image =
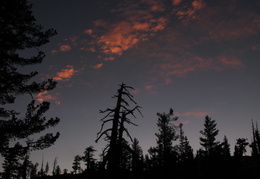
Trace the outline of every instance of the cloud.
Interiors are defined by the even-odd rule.
[[[228,57],[222,56],[218,58],[219,62],[224,66],[228,66],[234,68],[240,68],[244,66],[242,62],[234,57]]]
[[[57,101],[57,97],[50,94],[49,93],[48,91],[44,91],[39,93],[36,95],[36,100],[41,103],[44,101],[52,101],[54,100],[57,105],[58,103],[58,105],[62,103],[58,100]]]
[[[182,22],[188,22],[193,19],[197,18],[196,16],[196,12],[206,7],[206,4],[201,0],[195,0],[190,3],[191,4],[186,3],[185,5],[180,5],[182,1],[178,0],[173,0],[173,5],[176,6],[178,5],[178,8],[176,8],[173,10],[175,15],[179,18],[178,19],[182,20]]]
[[[110,11],[110,16],[116,15],[113,21],[105,21],[101,19],[96,20],[93,24],[93,28],[84,30],[84,33],[90,36],[92,40],[87,42],[86,45],[92,46],[84,49],[95,49],[95,52],[101,52],[105,56],[104,58],[105,60],[112,59],[123,54],[123,52],[132,48],[139,43],[147,40],[157,32],[162,31],[167,26],[167,22],[168,18],[165,16],[158,16],[157,12],[161,12],[165,10],[164,4],[160,1],[149,0],[145,1],[133,2],[128,1],[124,1],[115,8]],[[108,54],[109,58],[106,56]]]
[[[175,6],[179,5],[180,4],[182,0],[172,0],[172,4]]]
[[[71,50],[71,46],[67,44],[65,45],[61,45],[59,48],[61,52],[67,52]]]
[[[195,56],[195,54],[187,55],[189,54],[187,54],[182,57],[178,57],[171,54],[168,54],[168,55],[160,64],[156,65],[152,71],[155,73],[159,73],[160,75],[161,76],[166,78],[167,80],[171,76],[182,76],[186,75],[195,71],[216,70],[216,71],[233,68],[236,69],[242,68],[244,66],[241,60],[238,59],[234,57],[225,56],[221,56],[213,58],[204,58],[199,56]]]
[[[152,85],[146,85],[145,88],[146,90],[150,90],[155,87]]]
[[[60,70],[62,71],[58,72],[57,72],[56,76],[53,78],[54,80],[61,81],[67,81],[71,78],[72,78],[73,75],[79,71],[75,70],[73,66],[69,65],[67,65],[66,68]]]
[[[103,65],[103,63],[99,63],[101,64],[98,64],[92,67],[93,68],[98,69],[102,67]]]
[[[93,34],[93,30],[91,29],[86,29],[84,32],[84,33],[89,35]]]

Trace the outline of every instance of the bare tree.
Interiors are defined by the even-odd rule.
[[[142,115],[139,109],[140,108],[134,100],[132,95],[131,95],[129,90],[133,90],[135,89],[122,83],[119,88],[117,94],[112,98],[116,98],[117,100],[116,106],[112,109],[109,108],[104,111],[100,110],[100,113],[106,113],[105,117],[101,119],[102,123],[100,131],[98,132],[96,142],[103,136],[105,136],[105,138],[109,143],[105,150],[105,154],[102,166],[104,166],[107,162],[107,169],[111,171],[115,171],[120,169],[120,160],[122,151],[122,147],[131,148],[127,146],[124,146],[125,142],[124,143],[123,133],[125,132],[132,142],[132,138],[129,133],[127,129],[124,125],[125,123],[130,124],[136,126],[128,117],[129,116],[136,118],[133,112],[138,111]],[[108,123],[112,123],[112,127],[104,130],[104,126]],[[130,108],[130,103],[135,105],[133,108]]]

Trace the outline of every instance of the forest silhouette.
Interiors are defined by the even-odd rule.
[[[75,156],[71,166],[72,171],[60,168],[57,157],[50,165],[47,161],[40,164],[30,161],[30,151],[41,150],[54,145],[60,134],[47,133],[41,136],[36,140],[32,140],[30,136],[41,133],[49,128],[58,125],[60,119],[56,117],[48,119],[43,115],[50,107],[50,103],[46,101],[36,105],[34,94],[50,91],[56,87],[56,82],[51,79],[41,82],[28,82],[39,73],[35,71],[28,74],[21,74],[18,68],[29,65],[40,64],[45,56],[38,48],[49,42],[49,38],[57,33],[54,29],[43,30],[43,26],[37,25],[31,11],[32,6],[25,0],[4,0],[2,4],[1,30],[0,75],[1,80],[0,99],[0,152],[4,160],[2,164],[3,170],[0,177],[6,179],[21,178],[25,179],[48,178],[74,179],[89,178],[130,178],[141,179],[174,178],[178,179],[183,178],[258,178],[260,174],[260,135],[258,125],[252,121],[252,139],[250,143],[247,138],[237,138],[233,154],[231,154],[231,147],[228,141],[228,137],[224,136],[223,141],[217,141],[218,131],[217,122],[206,115],[199,140],[201,147],[197,152],[193,150],[183,128],[183,124],[176,122],[179,118],[174,115],[174,111],[171,107],[168,112],[157,112],[157,123],[158,131],[155,131],[156,141],[156,146],[151,146],[147,152],[143,151],[138,139],[133,137],[129,132],[126,124],[138,127],[138,125],[132,122],[131,118],[143,117],[141,109],[131,93],[135,89],[123,83],[119,85],[116,93],[113,97],[116,101],[115,106],[99,111],[104,117],[102,118],[96,141],[103,140],[107,142],[99,158],[95,158],[96,149],[92,146],[87,146],[83,153]],[[14,104],[17,96],[28,94],[32,100],[27,106],[26,111],[23,117],[17,112],[4,107],[8,104]],[[26,49],[37,49],[36,55],[29,58],[22,57],[17,51]],[[251,150],[251,156],[245,155],[249,146]],[[85,163],[85,167],[81,168],[81,162]]]

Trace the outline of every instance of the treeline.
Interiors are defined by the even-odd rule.
[[[94,157],[96,151],[93,146],[87,147],[82,154],[77,154],[72,162],[70,173],[68,169],[61,170],[57,162],[57,158],[55,158],[50,170],[48,161],[44,166],[43,162],[39,170],[39,164],[33,165],[30,161],[27,169],[30,173],[30,178],[48,178],[52,175],[52,178],[82,178],[86,177],[101,178],[105,176],[120,178],[129,178],[133,177],[138,178],[187,178],[191,177],[200,178],[258,178],[260,175],[260,136],[258,126],[252,122],[252,139],[250,143],[247,138],[238,138],[234,147],[234,153],[231,154],[231,147],[226,136],[224,136],[223,141],[217,141],[216,138],[219,132],[216,121],[206,116],[204,122],[204,128],[200,131],[201,135],[199,139],[201,148],[195,152],[192,148],[181,124],[176,125],[178,117],[174,116],[173,110],[171,108],[169,113],[157,113],[158,119],[157,123],[158,131],[155,135],[157,145],[149,148],[145,156],[138,139],[134,138],[131,144],[123,139],[123,146],[121,152],[116,154],[113,158],[117,157],[120,159],[116,170],[112,170],[108,168],[108,161],[105,161],[108,153],[103,152],[98,159]],[[245,156],[248,147],[250,148],[251,156]]]
[[[234,153],[231,155],[231,148],[226,135],[221,142],[216,140],[219,132],[216,121],[205,115],[204,126],[200,132],[201,136],[199,140],[201,147],[197,152],[193,150],[185,133],[182,124],[177,122],[178,117],[174,115],[174,111],[171,108],[168,113],[157,113],[158,121],[157,120],[158,132],[155,133],[156,139],[156,146],[150,147],[145,155],[137,138],[132,138],[125,127],[125,123],[133,124],[128,115],[135,117],[135,111],[141,114],[140,108],[134,100],[129,91],[134,88],[121,84],[116,95],[112,97],[117,99],[115,107],[99,111],[106,116],[102,120],[101,129],[97,138],[97,142],[104,134],[104,140],[107,141],[107,145],[101,154],[99,159],[94,157],[96,151],[93,146],[87,147],[83,153],[75,156],[70,173],[66,168],[62,173],[59,166],[53,167],[53,176],[66,178],[77,178],[84,177],[103,178],[104,175],[110,178],[170,178],[174,176],[174,178],[187,178],[191,177],[206,178],[232,178],[236,177],[243,178],[256,178],[260,176],[260,136],[258,126],[252,120],[252,139],[250,143],[247,138],[238,138],[234,147]],[[43,169],[43,165],[38,174],[34,172],[32,176],[45,177],[48,175],[47,168]],[[251,156],[244,156],[249,146],[251,150]],[[129,142],[122,136],[128,136],[131,142]],[[104,128],[110,123],[112,128]],[[130,101],[134,105],[131,109]],[[116,133],[113,141],[112,135]],[[86,165],[81,167],[82,162]]]

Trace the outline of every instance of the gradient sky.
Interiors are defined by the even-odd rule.
[[[137,118],[133,120],[139,127],[129,126],[130,134],[138,139],[145,154],[150,146],[156,146],[156,138],[154,133],[158,132],[156,112],[168,112],[171,107],[179,118],[175,124],[184,123],[183,128],[193,148],[194,152],[201,147],[199,143],[200,132],[203,128],[204,119],[207,114],[217,122],[219,133],[217,140],[222,141],[225,134],[228,138],[232,151],[237,138],[247,138],[251,142],[251,119],[260,124],[260,73],[259,69],[260,65],[260,0],[160,0],[105,0],[101,1],[93,0],[30,0],[33,4],[33,11],[38,23],[47,28],[55,28],[59,34],[50,39],[50,43],[40,48],[47,54],[43,64],[31,66],[29,70],[39,70],[39,80],[53,78],[59,83],[53,91],[35,96],[38,101],[46,100],[51,102],[51,108],[46,115],[53,117],[60,117],[61,121],[56,127],[48,131],[58,131],[62,134],[55,145],[47,149],[31,153],[31,160],[40,163],[43,155],[45,161],[52,165],[56,156],[62,171],[65,167],[71,172],[74,156],[83,154],[86,147],[93,145],[96,151],[97,158],[105,144],[102,139],[97,144],[94,142],[101,125],[100,119],[105,116],[98,111],[115,105],[116,100],[111,98],[116,92],[122,82],[135,88],[133,94],[136,101],[142,108],[143,118],[137,114]],[[24,107],[24,100],[19,100],[17,104]]]

